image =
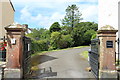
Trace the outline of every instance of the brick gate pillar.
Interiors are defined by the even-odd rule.
[[[22,39],[25,33],[25,29],[22,25],[16,24],[18,25],[12,25],[5,28],[7,32],[7,41],[8,45],[7,43],[7,48],[6,63],[7,61],[6,65],[6,69],[4,71],[5,75],[4,73],[5,78],[21,78],[22,76],[22,61],[23,47],[23,43]]]
[[[112,27],[108,25],[107,25],[103,27],[99,30],[98,31],[98,37],[100,41],[100,46],[99,51],[100,55],[99,60],[100,61],[99,68],[99,78],[102,78],[100,79],[105,78],[117,78],[117,73],[115,63],[115,59],[116,45],[116,32],[119,30],[116,30]]]

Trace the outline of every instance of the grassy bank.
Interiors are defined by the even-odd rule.
[[[73,47],[64,49],[60,49],[47,51],[35,52],[36,53],[32,54],[32,58],[33,56],[42,55],[48,52],[58,51],[63,50],[65,50],[78,48],[90,47],[88,46],[80,46],[76,47]]]
[[[88,59],[88,51],[84,51],[81,53],[79,54],[84,57],[86,59]]]

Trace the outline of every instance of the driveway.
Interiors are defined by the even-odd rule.
[[[91,47],[86,47],[82,48],[77,48],[64,50],[56,51],[45,53],[45,54],[40,56],[37,60],[40,60],[40,64],[38,65],[39,69],[36,73],[37,75],[33,77],[36,78],[86,78],[94,80],[92,79],[94,78],[93,73],[92,75],[90,71],[89,73],[86,69],[88,66],[89,68],[89,64],[87,60],[88,59],[86,59],[81,56],[80,57],[80,53],[82,53],[82,52],[87,50]]]

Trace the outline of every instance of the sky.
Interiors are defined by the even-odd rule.
[[[88,21],[98,23],[98,0],[11,0],[15,9],[15,22],[21,24],[29,24],[27,25],[31,28],[47,28],[47,29],[55,22],[59,22],[61,25],[61,20],[63,19],[66,13],[65,10],[68,6],[69,5],[76,4],[79,9],[79,10],[82,14],[81,18],[82,17],[83,18],[82,22],[84,22]]]

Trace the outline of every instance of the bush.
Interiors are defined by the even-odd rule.
[[[32,46],[31,46],[33,51],[37,52],[40,51],[47,51],[49,47],[48,48],[49,42],[50,41],[44,40],[37,40],[39,41],[33,40],[32,42]]]
[[[61,38],[61,33],[59,32],[53,32],[51,33],[50,44],[50,50],[57,49],[61,48],[59,46],[59,42]]]
[[[95,39],[97,37],[97,33],[96,33],[92,35],[91,40]]]
[[[58,22],[54,22],[51,26],[50,28],[50,32],[60,31],[61,30],[60,25]]]
[[[63,49],[63,48],[67,48],[72,46],[73,42],[72,43],[73,39],[71,36],[72,35],[62,35],[59,43],[59,47]]]
[[[84,35],[84,42],[85,40],[84,45],[87,45],[91,43],[91,39],[94,34],[95,34],[97,33],[93,30],[88,30]]]
[[[82,29],[80,28],[82,27],[75,27],[72,32],[71,34],[73,39],[74,44],[72,45],[73,47],[80,46],[82,45],[84,41],[83,37],[84,33]]]
[[[59,32],[53,32],[51,35],[50,47],[49,50],[57,49],[61,49],[71,47],[72,43],[73,45],[73,40],[70,34],[68,35],[61,35],[61,33]]]

